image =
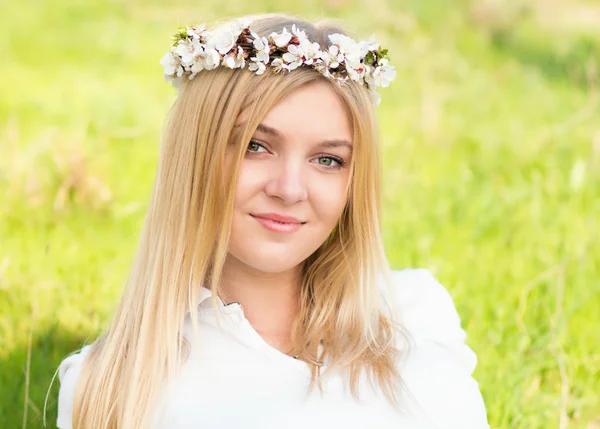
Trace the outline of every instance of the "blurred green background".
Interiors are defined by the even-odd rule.
[[[106,325],[114,309],[130,265],[155,172],[160,128],[176,92],[163,80],[159,62],[176,27],[249,13],[284,11],[315,20],[325,16],[343,19],[356,38],[378,35],[400,73],[378,109],[385,155],[384,237],[392,267],[429,267],[452,293],[479,362],[475,375],[485,396],[491,428],[600,428],[600,2],[577,0],[451,0],[201,1],[128,1],[1,1],[0,76],[0,423],[2,429],[43,427],[44,399],[57,366],[66,354],[93,340]],[[55,427],[57,382],[47,401],[48,427]]]

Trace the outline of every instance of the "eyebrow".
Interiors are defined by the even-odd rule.
[[[346,147],[352,152],[353,146],[348,140],[342,139],[332,139],[330,140],[326,140],[318,143],[317,147],[323,148],[327,148]],[[257,127],[257,131],[259,131],[272,136],[280,138],[282,137],[282,133],[274,128],[261,123]]]

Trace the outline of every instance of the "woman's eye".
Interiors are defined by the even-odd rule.
[[[329,156],[321,156],[317,158],[317,163],[325,167],[335,169],[340,168],[344,166],[344,161],[335,157]]]
[[[265,152],[266,151],[265,147],[259,143],[254,141],[250,141],[249,145],[248,143],[247,151],[253,153],[260,153],[262,148]]]
[[[333,169],[331,170],[339,169],[345,166],[345,163],[343,159],[330,155],[320,155],[311,162],[316,162],[320,165],[328,169]],[[268,151],[264,145],[256,141],[251,140],[248,144],[246,151],[248,153],[256,154],[261,153],[268,153]]]

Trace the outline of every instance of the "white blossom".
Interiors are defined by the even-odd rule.
[[[208,33],[204,24],[199,24],[193,27],[192,27],[187,30],[186,34],[194,38],[206,38],[208,34]]]
[[[361,64],[357,67],[352,67],[346,66],[346,70],[350,79],[354,80],[354,81],[362,83],[364,81],[364,77],[367,71],[367,66],[363,64]]]
[[[239,68],[243,68],[245,65],[245,59],[243,55],[244,53],[243,48],[238,46],[237,52],[233,51],[231,52],[223,58],[223,65],[227,67],[232,69]]]
[[[195,63],[192,65],[191,70],[192,75],[194,75],[201,71],[205,69],[204,62],[201,57],[198,57]]]
[[[222,31],[212,35],[207,42],[207,47],[210,49],[215,49],[222,55],[226,55],[233,48],[236,39],[233,34],[229,31]]]
[[[233,36],[237,39],[244,29],[248,28],[251,22],[249,19],[243,19],[239,18],[233,20],[230,25],[230,29]]]
[[[262,51],[258,51],[256,57],[252,57],[257,59],[256,60],[263,63],[268,64],[270,58],[268,52]]]
[[[256,34],[255,37],[253,41],[253,46],[254,46],[256,50],[268,50],[269,48],[269,43],[266,37],[260,37]]]
[[[247,68],[251,71],[255,71],[257,76],[258,75],[262,75],[266,70],[266,66],[264,62],[258,61],[254,61],[256,57],[253,57],[252,60]]]
[[[236,67],[236,62],[234,57],[230,55],[226,55],[223,59],[222,64],[227,67],[231,69],[237,68]]]
[[[344,61],[344,56],[337,45],[331,45],[327,51],[320,51],[320,58],[328,68],[337,68],[340,63]]]
[[[277,33],[275,32],[271,33],[270,37],[272,38],[277,47],[283,47],[287,45],[290,41],[292,36],[285,27],[282,32],[283,33]]]
[[[299,30],[301,29],[297,28],[295,24],[293,24],[292,29],[292,34],[296,36],[297,36],[298,40],[299,40],[299,44],[303,44],[301,43],[308,41],[307,35],[306,34],[304,30]]]
[[[281,72],[285,67],[285,65],[282,59],[280,58],[276,58],[272,60],[270,64],[274,69],[275,72]]]
[[[263,38],[256,36],[253,42],[253,45],[256,50],[256,57],[257,61],[260,61],[266,64],[269,62],[270,47],[267,39],[263,37]]]
[[[171,76],[175,74],[179,77],[183,74],[183,69],[178,58],[174,56],[172,52],[168,51],[170,52],[166,52],[160,62],[164,69],[164,74],[167,76]]]
[[[329,35],[329,39],[332,44],[334,45],[338,45],[340,49],[340,50],[345,51],[349,49],[354,45],[356,45],[356,42],[351,38],[345,35],[339,33],[336,33]]]
[[[358,46],[359,45],[355,45],[349,50],[344,51],[344,54],[345,58],[344,62],[351,67],[358,68],[361,62],[360,49]]]
[[[285,62],[290,64],[295,63],[302,65],[304,58],[304,53],[301,47],[294,45],[289,44],[287,48],[288,52],[284,53],[282,57]]]
[[[360,45],[351,38],[342,34],[336,33],[329,36],[332,46],[337,46],[340,54],[342,54],[346,61],[350,63],[354,67],[358,66],[361,60],[361,49]],[[338,62],[344,61],[342,58]]]
[[[221,59],[220,55],[216,49],[208,49],[201,55],[202,63],[203,61],[203,66],[206,70],[210,70],[214,69],[220,65]]]
[[[369,51],[375,51],[380,48],[380,44],[376,42],[375,43],[374,36],[372,36],[370,40],[366,41],[363,41],[359,42],[359,46],[361,51],[361,57],[365,57]]]
[[[388,64],[388,60],[382,58],[379,62],[380,66],[376,67],[372,74],[374,83],[378,87],[388,87],[393,80],[395,79],[396,75],[396,71],[394,67]]]
[[[295,61],[297,62],[292,62],[283,66],[283,68],[289,71],[291,71],[296,69],[302,65],[302,62],[299,62]]]
[[[243,68],[245,65],[245,58],[246,58],[244,50],[241,46],[238,46],[237,54],[235,56],[236,62],[236,66],[237,64],[239,68]]]
[[[198,40],[194,40],[190,42],[181,40],[176,47],[174,52],[181,57],[181,63],[187,67],[191,65],[195,57],[203,50]]]
[[[329,78],[332,76],[329,70],[329,68],[327,64],[320,58],[314,62],[314,63],[312,67],[316,70],[320,72],[323,76]]]
[[[308,40],[300,42],[300,46],[304,54],[305,59],[304,63],[308,65],[312,65],[314,61],[319,58],[320,46],[317,42],[311,42]]]

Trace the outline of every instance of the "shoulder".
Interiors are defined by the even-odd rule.
[[[447,289],[427,269],[406,269],[391,272],[392,290],[399,319],[403,326],[408,331],[414,343],[435,342],[450,349],[454,356],[465,368],[466,372],[472,372],[476,366],[477,360],[475,353],[463,347],[455,347],[458,345],[463,344],[466,338],[466,333],[462,328],[461,321],[452,297]]]
[[[472,376],[477,363],[477,356],[465,342],[467,335],[461,324],[461,320],[449,291],[426,269],[406,269],[391,272],[393,301],[399,321],[409,335],[411,346],[403,359],[403,363],[400,372],[410,397],[420,411],[425,413],[437,427],[448,429],[488,429],[485,407],[478,384]]]
[[[80,350],[70,355],[63,360],[59,366],[58,373],[60,384],[58,406],[57,427],[61,429],[72,429],[72,418],[75,390],[84,360],[93,345],[86,345]]]

